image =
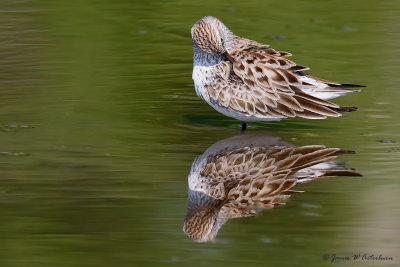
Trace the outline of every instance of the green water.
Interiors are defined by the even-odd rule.
[[[0,266],[311,266],[330,266],[334,264],[322,259],[324,254],[343,256],[364,253],[394,257],[392,261],[349,261],[340,265],[357,266],[394,266],[400,262],[400,203],[399,168],[400,151],[399,94],[400,72],[400,1],[388,1],[240,1],[77,1],[1,0],[0,8]],[[335,178],[303,185],[299,188],[307,192],[292,197],[285,207],[264,211],[260,217],[231,220],[221,230],[215,243],[197,245],[184,235],[182,226],[186,211],[187,177],[192,161],[213,143],[240,133],[239,122],[219,114],[196,96],[191,78],[192,64],[192,45],[189,28],[204,14],[219,17],[235,33],[292,53],[294,62],[311,67],[310,74],[332,80],[368,85],[361,93],[337,99],[335,103],[358,106],[360,111],[321,121],[293,119],[270,123],[250,123],[249,133],[273,135],[298,146],[316,144],[354,150],[358,153],[339,158],[362,174],[364,178]]]

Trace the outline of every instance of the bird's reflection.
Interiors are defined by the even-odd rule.
[[[293,194],[301,192],[292,189],[298,184],[334,176],[362,176],[351,169],[347,169],[343,163],[334,160],[338,155],[353,153],[353,151],[342,150],[337,148],[327,148],[321,145],[313,145],[298,147],[282,141],[278,138],[265,135],[240,135],[217,142],[211,146],[193,162],[188,179],[189,187],[188,191],[187,212],[183,229],[187,236],[198,242],[205,242],[213,240],[222,226],[230,219],[254,215],[264,208],[271,208],[284,204],[283,202]]]

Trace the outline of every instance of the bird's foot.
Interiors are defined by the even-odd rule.
[[[246,128],[247,130],[247,125],[245,121],[242,121],[241,130],[242,135],[244,132],[245,134]]]

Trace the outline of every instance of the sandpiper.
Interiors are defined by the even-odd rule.
[[[242,121],[242,129],[246,129],[246,121],[272,121],[295,116],[311,119],[323,119],[329,116],[336,117],[341,116],[340,112],[357,110],[357,107],[342,107],[326,100],[358,91],[347,88],[364,86],[353,84],[344,84],[330,81],[307,75],[304,71],[310,69],[295,63],[285,57],[291,56],[289,52],[278,51],[258,42],[240,37],[231,32],[220,20],[211,16],[206,16],[197,21],[191,30],[194,54],[193,78],[197,94],[216,110],[225,115]]]
[[[183,231],[193,240],[199,242],[207,242],[213,240],[222,226],[230,219],[254,215],[264,208],[272,208],[283,204],[292,194],[303,192],[292,189],[298,184],[320,179],[336,176],[362,176],[358,173],[345,167],[344,163],[333,160],[339,155],[355,153],[353,151],[343,150],[336,148],[327,148],[321,145],[313,145],[297,147],[285,142],[281,141],[279,137],[273,137],[265,135],[240,135],[220,141],[212,145],[200,156],[194,160],[188,179],[188,192],[187,213],[184,223]]]

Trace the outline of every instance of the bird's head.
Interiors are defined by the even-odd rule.
[[[216,236],[220,227],[223,227],[221,221],[219,217],[219,213],[221,209],[224,204],[224,200],[217,199],[200,191],[192,190],[189,187],[188,193],[187,214],[184,223],[183,230],[188,237],[197,242],[207,242],[213,240]]]
[[[214,207],[206,207],[195,212],[186,217],[184,223],[183,230],[188,237],[197,242],[207,242],[213,240],[217,234],[219,229],[217,219],[219,210]]]
[[[191,34],[194,44],[198,46],[203,52],[210,54],[223,54],[225,51],[225,44],[232,33],[221,21],[214,17],[210,16],[206,16],[197,21],[194,25],[191,30]]]

